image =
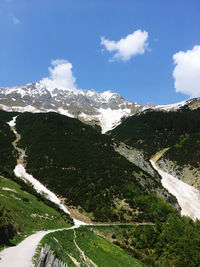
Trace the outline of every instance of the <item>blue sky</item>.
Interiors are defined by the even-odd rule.
[[[46,0],[0,0],[0,87],[17,85],[35,81],[39,81],[50,75],[48,70],[52,60],[61,59],[71,62],[73,75],[76,79],[76,87],[82,89],[94,89],[98,91],[112,90],[131,100],[144,104],[148,102],[154,102],[158,104],[172,103],[184,100],[191,96],[199,96],[200,80],[200,69],[198,61],[200,54],[200,0],[168,0],[164,1],[156,0]],[[144,53],[137,53],[126,60],[119,58],[112,60],[117,50],[109,51],[107,47],[101,43],[101,37],[115,42],[116,48],[119,40],[123,39],[139,30],[148,34]],[[173,73],[177,65],[175,74],[177,93],[175,87]],[[184,53],[176,55],[173,61],[173,56],[181,51]],[[178,65],[173,64],[175,59]]]

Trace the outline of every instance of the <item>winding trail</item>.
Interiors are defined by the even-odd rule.
[[[46,231],[40,231],[35,233],[28,237],[18,245],[14,247],[7,248],[0,252],[0,266],[5,267],[33,267],[32,260],[35,253],[37,247],[40,241],[46,234],[58,231],[67,230],[74,230],[74,243],[76,247],[79,252],[81,257],[87,266],[98,267],[91,259],[89,259],[77,244],[76,241],[76,234],[74,229],[79,227],[81,225],[89,225],[84,222],[77,220],[73,218],[75,226],[67,228],[50,230]],[[181,214],[187,216],[191,217],[193,220],[200,219],[200,194],[198,190],[167,173],[162,170],[158,167],[156,163],[160,156],[154,156],[150,161],[154,169],[160,174],[162,178],[161,183],[170,193],[176,197],[179,204],[181,208]],[[12,144],[17,152],[18,150],[19,156],[17,160],[17,164],[14,170],[15,175],[31,183],[37,192],[44,195],[51,201],[58,205],[65,213],[70,214],[68,210],[62,203],[60,199],[52,192],[43,185],[30,174],[27,173],[25,168],[26,166],[26,160],[25,162],[26,155],[25,150],[17,146],[18,142],[20,141],[21,137],[17,132],[15,127],[17,115],[8,123],[10,126],[16,137],[16,138]],[[120,225],[124,224],[95,224],[92,226],[101,226]],[[74,262],[76,266],[80,266],[80,263],[78,262],[72,257]],[[133,223],[132,225],[149,224],[153,224],[151,223]]]
[[[155,158],[154,156],[150,161],[154,169],[160,174],[162,178],[161,182],[163,186],[164,187],[173,195],[176,197],[179,204],[181,208],[181,215],[189,216],[192,220],[200,219],[200,192],[192,186],[189,185],[169,174],[160,169],[156,163],[156,162],[159,158],[160,157]]]
[[[33,234],[28,237],[15,247],[11,247],[7,248],[0,252],[0,266],[5,267],[29,267],[34,266],[32,263],[32,259],[35,253],[37,247],[40,241],[46,234],[58,231],[67,230],[71,230],[77,228],[81,225],[87,225],[86,223],[73,218],[74,226],[67,228],[50,230],[44,231],[40,231]],[[70,213],[57,196],[38,181],[31,175],[27,173],[25,168],[26,164],[25,160],[26,154],[24,150],[16,145],[20,141],[21,137],[17,132],[15,127],[17,115],[8,123],[15,135],[16,139],[12,143],[15,149],[20,154],[17,160],[17,164],[14,170],[15,175],[31,183],[35,189],[38,193],[43,194],[51,201],[59,206],[65,213],[70,214]]]
[[[14,172],[16,176],[25,180],[31,183],[36,191],[41,194],[42,194],[48,199],[52,202],[58,205],[65,213],[70,214],[70,213],[66,207],[56,195],[56,194],[51,191],[48,189],[41,183],[30,174],[27,173],[25,168],[26,166],[26,162],[25,157],[26,159],[26,154],[24,149],[18,147],[17,145],[21,138],[21,135],[17,133],[15,126],[16,126],[16,122],[17,116],[16,116],[7,124],[10,126],[16,137],[16,138],[12,143],[12,144],[17,152],[18,151],[19,156],[17,160],[17,164],[15,167]],[[87,223],[78,220],[73,218],[74,224],[77,225],[87,225]]]
[[[8,248],[0,252],[0,258],[1,258],[0,262],[0,266],[5,267],[33,267],[32,259],[35,253],[37,247],[40,241],[46,234],[58,231],[66,230],[70,230],[80,227],[78,226],[73,226],[69,228],[51,230],[45,231],[40,231],[28,237],[23,241],[19,244],[17,246]]]
[[[80,254],[80,256],[86,265],[86,266],[90,267],[88,266],[98,267],[92,260],[85,255],[84,251],[80,248],[76,242],[76,234],[75,230],[73,230],[74,234],[74,243],[76,247]]]

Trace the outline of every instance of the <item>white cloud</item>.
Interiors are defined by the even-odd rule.
[[[192,50],[188,50],[185,52],[181,51],[173,55],[174,64],[176,64],[176,65],[173,72],[173,76],[175,80],[175,84],[176,92],[181,92],[192,97],[199,97],[200,95],[200,46],[195,45]]]
[[[102,37],[101,38],[101,44],[105,46],[106,49],[110,52],[115,52],[111,60],[111,61],[116,60],[128,61],[129,60],[134,56],[144,54],[144,53],[148,46],[147,40],[148,38],[148,32],[139,30],[137,30],[131,34],[127,35],[126,37],[121,39],[118,41],[111,41]]]
[[[15,25],[20,24],[20,20],[18,18],[12,14],[11,13],[11,18],[13,22]]]
[[[50,74],[50,76],[42,79],[40,82],[40,84],[45,85],[48,89],[52,90],[56,88],[61,89],[68,89],[75,90],[76,88],[75,82],[76,80],[72,72],[72,64],[66,60],[62,60],[56,59],[58,60],[52,60],[51,63],[53,67],[49,67],[48,69]]]

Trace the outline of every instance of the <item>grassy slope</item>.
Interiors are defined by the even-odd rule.
[[[84,251],[85,255],[89,258],[96,264],[100,267],[111,267],[109,266],[124,267],[122,266],[130,267],[134,266],[137,267],[144,266],[141,262],[137,260],[125,253],[122,249],[103,238],[95,234],[86,227],[82,227],[75,230],[76,236],[76,242],[79,247]],[[74,243],[74,234],[72,230],[66,231],[58,232],[45,236],[42,241],[42,245],[49,244],[51,248],[55,253],[56,257],[60,259],[69,264],[69,266],[74,266],[74,265],[69,258],[69,254],[73,256],[77,261],[81,263],[81,266],[88,266],[83,260],[80,255],[80,253],[77,249]]]
[[[98,133],[95,129],[76,120],[55,113],[37,114],[24,113],[17,118],[17,131],[21,134],[22,138],[19,145],[25,148],[28,156],[28,162],[27,166],[28,172],[45,184],[53,191],[62,196],[67,198],[67,203],[82,207],[86,211],[92,214],[93,219],[104,221],[153,221],[156,219],[165,220],[168,213],[173,212],[173,208],[153,195],[147,194],[146,189],[139,184],[137,180],[141,177],[144,179],[153,179],[153,177],[136,166],[114,151],[110,137]]]
[[[158,267],[165,266],[167,267],[172,266],[181,267],[185,266],[192,267],[199,266],[200,258],[199,250],[200,232],[200,222],[194,223],[188,218],[184,217],[170,216],[166,224],[157,223],[153,225],[125,226],[106,226],[93,228],[97,233],[108,238],[125,250],[129,254],[138,259],[148,266],[154,266]]]
[[[2,237],[0,240],[1,245],[9,243],[6,237],[11,233],[12,238],[13,236],[12,228],[14,229],[15,239],[11,241],[15,243],[24,238],[24,236],[37,230],[63,227],[72,222],[58,207],[37,193],[30,185],[26,184],[21,180],[14,177],[13,170],[16,164],[16,156],[12,144],[15,139],[15,136],[7,123],[9,121],[19,113],[11,112],[0,111],[0,187],[0,233]],[[5,190],[1,188],[8,188],[15,191]]]
[[[14,244],[22,239],[27,235],[31,234],[33,231],[59,228],[68,226],[71,222],[68,216],[60,213],[52,207],[49,206],[35,196],[25,191],[23,187],[18,184],[10,179],[5,178],[0,175],[0,200],[1,206],[4,206],[8,212],[14,222],[14,225],[17,231],[17,234],[15,238],[12,242]]]

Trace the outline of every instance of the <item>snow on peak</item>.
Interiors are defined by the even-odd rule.
[[[191,101],[186,100],[184,101],[183,101],[173,104],[162,105],[158,105],[154,107],[151,108],[154,109],[158,109],[168,111],[173,110],[177,110],[182,107],[189,103]]]
[[[111,91],[103,91],[105,92],[101,93],[101,96],[107,100],[110,100],[113,96],[117,95]]]
[[[59,108],[57,111],[61,114],[69,117],[74,118],[74,117],[70,112],[65,109]]]
[[[110,108],[106,109],[100,108],[98,110],[100,114],[96,116],[99,120],[101,125],[102,131],[102,133],[105,133],[120,124],[122,118],[125,117],[129,116],[131,113],[131,109],[125,108],[127,109],[121,109],[113,110]]]
[[[125,99],[120,95],[111,91],[106,91],[102,93],[94,90],[70,89],[55,88],[53,89],[41,83],[34,82],[28,84],[6,88],[0,88],[0,108],[9,111],[25,112],[26,111],[35,113],[38,112],[48,112],[53,111],[70,117],[79,118],[85,121],[92,121],[100,125],[103,129],[103,133],[114,128],[114,127],[120,123],[122,117],[124,117],[136,112],[141,106]]]
[[[171,111],[176,111],[180,109],[185,106],[187,106],[196,99],[187,99],[189,100],[185,100],[174,104],[158,105],[150,105],[148,104],[143,107],[141,111],[144,111],[149,109],[154,110]]]

